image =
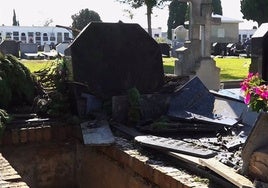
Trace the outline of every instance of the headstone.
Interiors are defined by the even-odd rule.
[[[0,51],[4,53],[5,54],[11,54],[17,57],[19,57],[19,43],[17,41],[13,40],[5,40],[1,42],[0,45]]]
[[[188,31],[183,25],[179,25],[179,26],[175,28],[174,32],[176,36],[176,40],[179,42],[183,42],[187,40],[188,38]]]
[[[268,23],[263,23],[256,31],[252,37],[252,41],[251,58],[252,63],[251,63],[249,71],[254,73],[258,72],[262,78],[263,79],[266,81],[268,81],[268,37],[267,32],[268,34]]]
[[[44,52],[50,52],[50,46],[48,44],[44,44]]]
[[[61,54],[65,55],[65,51],[68,47],[70,44],[71,43],[58,43],[60,44],[56,45],[56,51]]]
[[[160,48],[157,42],[141,27],[137,24],[114,23],[92,22],[83,29],[70,46],[71,51],[73,72],[74,81],[80,82],[88,85],[90,92],[98,97],[109,98],[112,96],[126,94],[125,92],[129,89],[135,87],[138,89],[141,94],[154,92],[163,85],[164,74],[163,67],[162,57]]]
[[[20,46],[21,58],[26,58],[26,55],[24,54],[37,54],[38,52],[38,48],[37,44],[31,43],[20,43]]]
[[[177,38],[172,41],[172,55],[173,57],[177,57],[176,49],[177,50],[179,48],[183,47],[185,42],[188,38],[188,30],[183,27],[185,26],[181,25],[179,26],[174,29],[174,33],[176,37]]]

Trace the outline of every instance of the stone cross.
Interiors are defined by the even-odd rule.
[[[198,45],[200,50],[196,50],[200,53],[196,56],[203,57],[210,57],[211,52],[210,47],[211,49],[211,42],[210,38],[211,34],[211,25],[214,24],[220,23],[219,21],[211,18],[212,8],[212,0],[178,0],[181,2],[189,2],[191,3],[190,10],[190,25],[189,23],[190,28],[189,35],[189,39],[193,44]]]
[[[218,90],[220,85],[219,75],[220,69],[216,67],[215,62],[211,57],[211,24],[219,24],[221,20],[217,19],[213,20],[211,16],[212,12],[212,0],[178,0],[181,2],[190,2],[190,12],[189,35],[189,41],[184,43],[184,47],[176,50],[178,55],[178,59],[175,63],[175,68],[174,73],[177,75],[194,75],[198,76],[207,87],[209,89],[213,89]]]

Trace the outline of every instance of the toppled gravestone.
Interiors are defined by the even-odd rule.
[[[228,106],[216,99],[214,95],[208,90],[199,78],[196,76],[183,86],[183,87],[176,91],[174,93],[170,101],[170,104],[167,115],[173,118],[180,120],[187,120],[191,122],[204,122],[221,125],[228,126],[233,126],[238,122],[237,118],[235,114],[230,114],[228,111],[218,105],[224,106],[226,109]],[[237,108],[240,112],[240,114],[242,113],[244,106],[239,105]]]
[[[87,84],[90,92],[98,97],[107,98],[113,96],[125,94],[126,90],[135,87],[139,90],[140,93],[153,93],[163,85],[164,81],[164,75],[162,57],[160,48],[156,41],[148,35],[148,33],[141,27],[137,24],[113,23],[92,22],[83,29],[70,46],[72,60],[73,74],[74,81]]]

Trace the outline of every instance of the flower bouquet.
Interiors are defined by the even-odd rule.
[[[250,107],[252,111],[261,112],[267,112],[268,110],[268,87],[265,83],[263,79],[261,79],[258,73],[249,73],[247,77],[240,83],[241,89],[243,91],[244,97],[244,102]]]

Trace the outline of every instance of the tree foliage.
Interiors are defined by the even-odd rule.
[[[242,14],[243,12],[243,17],[244,19],[256,21],[258,24],[259,25],[268,21],[268,15],[267,13],[268,9],[268,5],[267,0],[242,0],[240,1],[241,9]]]
[[[72,28],[75,30],[82,30],[85,26],[91,22],[95,21],[97,22],[101,22],[101,19],[98,13],[92,10],[90,10],[86,8],[79,11],[80,12],[71,16],[71,17],[73,21],[72,24]]]
[[[19,21],[17,21],[15,10],[13,8],[13,24],[11,25],[15,26],[19,26]]]
[[[215,14],[222,15],[222,11],[221,0],[212,0],[212,12]]]
[[[128,4],[133,8],[139,8],[143,6],[146,6],[147,12],[147,18],[148,32],[151,37],[152,35],[151,20],[151,16],[153,13],[153,8],[155,7],[159,7],[159,8],[163,5],[165,1],[170,1],[168,0],[117,0],[118,2]]]
[[[187,3],[183,2],[179,2],[178,0],[174,0],[170,3],[169,8],[169,16],[167,24],[168,26],[168,39],[172,39],[172,29],[174,29],[178,26],[180,25],[184,25],[184,24],[186,17],[187,7]]]

